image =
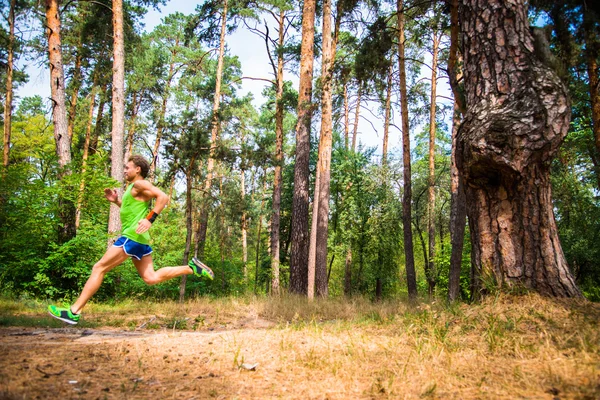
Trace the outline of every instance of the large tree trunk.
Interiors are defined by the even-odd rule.
[[[308,277],[307,264],[309,246],[308,239],[309,174],[310,129],[313,107],[311,103],[312,92],[314,29],[316,0],[305,0],[303,8],[301,55],[300,70],[300,79],[298,101],[298,121],[296,127],[296,149],[294,179],[294,187],[292,211],[292,220],[291,239],[292,245],[290,259],[290,292],[298,294],[306,294]]]
[[[125,98],[124,93],[124,68],[125,64],[124,43],[123,16],[123,0],[112,0],[113,12],[113,31],[114,35],[113,42],[113,75],[112,98],[112,130],[111,135],[112,139],[111,158],[111,177],[121,184],[118,190],[120,196],[123,192],[124,172],[124,116],[125,106],[124,102]],[[120,230],[121,224],[119,216],[120,210],[118,206],[111,202],[109,217],[108,232],[110,236]],[[114,238],[109,238],[110,242]]]
[[[405,35],[404,31],[405,21],[403,0],[397,0],[397,6],[398,20],[397,24],[398,32],[398,52],[400,83],[402,130],[404,182],[404,192],[402,201],[403,205],[403,225],[404,239],[406,276],[409,296],[412,299],[416,298],[417,292],[412,230],[411,219],[411,210],[412,194],[410,148],[409,122],[408,115],[408,104],[406,82],[405,51]]]
[[[9,161],[11,137],[12,100],[13,98],[13,83],[14,51],[14,46],[15,36],[14,32],[15,28],[15,14],[16,0],[11,0],[8,20],[9,26],[9,33],[7,53],[6,89],[6,95],[4,109],[4,120],[3,165],[5,168],[9,166]]]
[[[464,244],[464,235],[466,220],[466,209],[463,179],[456,166],[456,152],[458,128],[461,122],[464,111],[464,99],[459,82],[463,75],[457,68],[459,58],[458,45],[460,28],[458,24],[458,0],[452,0],[451,7],[451,40],[448,64],[448,69],[451,87],[454,95],[454,107],[452,137],[451,164],[451,210],[450,221],[451,243],[451,254],[449,271],[448,300],[452,302],[458,300],[460,293],[460,277],[462,262],[462,256]]]
[[[276,136],[275,151],[275,163],[273,191],[271,227],[271,291],[272,295],[280,295],[280,280],[279,276],[280,266],[280,226],[281,204],[283,158],[283,139],[284,135],[283,128],[284,111],[283,106],[284,60],[282,51],[278,51],[276,78],[276,83],[277,87],[276,94],[275,127]],[[279,50],[283,49],[285,29],[284,25],[285,21],[285,12],[280,10],[279,21],[279,38],[278,40]]]
[[[536,58],[527,17],[527,8],[522,0],[510,2],[479,0],[461,0],[460,16],[465,70],[465,88],[467,112],[458,134],[457,164],[465,179],[467,206],[472,242],[472,261],[474,273],[473,292],[476,297],[485,291],[487,286],[532,288],[544,295],[576,297],[581,296],[567,265],[560,243],[553,213],[549,172],[550,162],[568,132],[571,106],[565,88],[556,74]]]
[[[223,0],[223,9],[221,19],[220,44],[217,65],[215,91],[213,101],[211,124],[211,141],[208,161],[207,164],[207,172],[202,199],[200,214],[200,225],[196,240],[198,244],[197,251],[197,255],[202,261],[204,258],[204,252],[208,223],[208,218],[209,204],[211,197],[211,190],[215,160],[215,155],[220,124],[219,113],[221,93],[221,87],[223,66],[225,47],[226,27],[228,7],[228,0]]]
[[[312,226],[316,227],[315,242],[310,245],[315,247],[315,288],[317,296],[324,297],[328,296],[327,263],[327,253],[329,210],[332,139],[332,113],[333,63],[335,59],[336,45],[335,41],[332,37],[331,14],[331,0],[324,0],[323,7],[322,52],[322,67],[321,76],[322,88],[321,105],[322,109],[321,126],[317,172],[318,177],[315,186],[315,198],[313,210],[313,217],[317,222]],[[336,36],[337,34],[337,27],[341,17],[339,14],[336,21]],[[308,297],[312,295],[309,290]]]
[[[436,126],[436,108],[438,51],[441,35],[434,31],[433,34],[432,67],[430,105],[429,138],[429,166],[428,189],[428,245],[429,261],[426,267],[426,275],[428,283],[429,297],[433,296],[434,294],[437,277],[435,262],[435,170],[435,148]]]
[[[70,173],[68,167],[71,161],[71,143],[68,133],[64,72],[61,43],[61,25],[59,13],[59,0],[46,0],[46,9],[51,89],[51,94],[53,105],[53,113],[54,135],[58,160],[60,168],[59,179]],[[58,210],[60,222],[58,232],[58,243],[63,243],[74,237],[76,233],[75,220],[75,204],[59,194],[58,205]]]

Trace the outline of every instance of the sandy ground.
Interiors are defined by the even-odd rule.
[[[138,329],[127,330],[77,327],[53,328],[0,327],[0,399],[381,399],[596,399],[600,398],[600,357],[597,353],[583,352],[575,356],[563,350],[555,351],[553,343],[537,333],[531,338],[536,347],[523,352],[528,340],[524,335],[505,342],[504,346],[510,346],[509,358],[490,351],[488,346],[480,346],[480,335],[448,334],[451,338],[444,343],[425,332],[418,335],[408,334],[402,325],[390,325],[383,329],[371,326],[335,324],[279,325],[254,317],[232,327],[191,331]]]

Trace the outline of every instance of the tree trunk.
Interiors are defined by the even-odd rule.
[[[8,20],[9,26],[9,33],[7,53],[6,89],[6,95],[4,109],[4,131],[3,164],[5,168],[9,166],[9,161],[11,137],[12,100],[13,98],[13,88],[14,46],[15,36],[14,32],[15,28],[15,14],[16,0],[11,0]]]
[[[414,300],[417,295],[416,277],[414,259],[413,240],[411,220],[411,204],[412,200],[410,146],[407,91],[406,84],[405,49],[404,43],[405,39],[404,27],[405,23],[403,0],[397,0],[397,6],[398,20],[397,24],[399,44],[398,45],[398,52],[400,83],[401,109],[402,123],[403,158],[404,176],[404,193],[402,201],[403,205],[403,223],[406,275],[409,297]]]
[[[355,119],[353,128],[352,147],[352,152],[356,151],[356,145],[358,133],[358,125],[359,121],[360,109],[362,93],[362,84],[363,83],[359,82],[355,112]]]
[[[280,262],[280,226],[281,204],[283,157],[283,140],[284,136],[283,127],[284,112],[283,105],[283,91],[284,77],[283,72],[284,62],[282,49],[284,44],[285,24],[285,12],[280,10],[279,21],[279,36],[278,43],[279,47],[277,63],[276,85],[277,83],[276,98],[275,123],[276,140],[275,147],[275,162],[273,192],[271,226],[271,269],[272,273],[271,286],[271,291],[272,295],[280,295],[280,280],[279,276]]]
[[[123,192],[124,172],[124,91],[124,67],[125,63],[124,44],[123,17],[123,0],[112,0],[113,12],[113,31],[114,35],[113,42],[113,74],[112,97],[112,129],[111,134],[112,138],[111,159],[111,177],[120,183],[118,190],[120,196]],[[111,202],[109,217],[108,229],[109,237],[120,230],[121,222],[119,217],[120,211],[119,207]],[[111,236],[108,240],[112,242],[113,238]]]
[[[343,96],[344,118],[344,139],[345,149],[348,150],[349,146],[349,112],[348,89],[348,82],[345,80],[343,88]]]
[[[127,136],[127,144],[125,150],[125,155],[124,159],[127,160],[132,155],[136,126],[138,113],[142,102],[142,94],[136,91],[133,94],[131,105],[131,114],[129,124],[129,128]]]
[[[85,177],[87,166],[87,162],[89,154],[89,150],[91,135],[91,131],[93,119],[93,114],[95,106],[96,91],[95,78],[90,95],[90,105],[88,115],[88,120],[86,128],[86,133],[83,150],[82,161],[81,182],[80,180],[79,192],[76,210],[76,229],[79,229],[81,217],[81,211],[85,190]]]
[[[448,298],[450,302],[458,300],[460,295],[460,278],[462,263],[462,256],[464,244],[464,235],[466,220],[466,209],[463,177],[459,173],[456,163],[457,134],[464,110],[464,98],[459,83],[463,73],[457,69],[459,57],[459,47],[458,0],[452,0],[451,7],[451,41],[448,64],[451,87],[454,95],[454,108],[452,134],[451,167],[451,210],[450,221],[451,243],[451,254],[449,271]]]
[[[310,128],[313,109],[311,101],[312,92],[314,28],[316,0],[305,0],[303,7],[302,34],[299,90],[298,101],[298,121],[296,127],[296,153],[295,160],[291,239],[292,245],[290,259],[290,293],[307,294],[307,282],[308,278],[307,263],[309,246],[308,237],[309,176]]]
[[[215,94],[214,92],[213,102],[211,124],[211,138],[210,151],[207,166],[207,174],[204,186],[203,197],[200,214],[200,228],[196,239],[198,243],[198,257],[203,260],[208,221],[208,215],[213,173],[215,162],[215,154],[220,126],[219,112],[220,104],[222,75],[223,67],[227,17],[228,7],[228,0],[224,0],[221,20],[220,43],[216,75]]]
[[[597,59],[600,48],[600,44],[597,39],[597,33],[595,29],[593,11],[588,7],[584,7],[584,21],[583,25],[585,38],[585,56],[588,76],[590,97],[592,116],[592,126],[596,150],[600,155],[600,82],[598,74],[598,66]],[[600,178],[597,180],[600,182]]]
[[[344,286],[344,296],[350,296],[352,292],[352,251],[349,245],[346,254],[345,263]]]
[[[192,198],[193,174],[195,162],[193,157],[186,171],[186,241],[183,262],[184,266],[189,262],[191,247],[193,228],[193,205]],[[183,303],[185,296],[185,292],[187,279],[187,275],[183,275],[181,278],[179,290],[179,302]]]
[[[53,113],[54,135],[59,166],[61,170],[59,174],[59,179],[70,173],[68,167],[71,161],[71,143],[68,134],[64,72],[62,57],[61,38],[61,26],[58,0],[46,0],[46,9],[48,41],[50,71],[51,93],[53,105]],[[59,194],[58,205],[59,220],[58,239],[59,243],[64,243],[74,237],[76,233],[75,220],[75,204]]]
[[[106,98],[107,84],[105,84],[99,92],[100,101],[99,103],[93,135],[90,142],[89,155],[92,156],[97,152],[98,148],[98,144],[102,126],[104,113],[104,109],[106,104]]]
[[[472,262],[474,269],[473,293],[477,297],[491,287],[527,287],[545,295],[576,297],[581,296],[568,267],[560,244],[552,207],[549,171],[550,162],[568,132],[571,106],[565,88],[556,74],[536,58],[527,17],[527,9],[523,1],[490,3],[483,0],[461,0],[460,16],[465,70],[465,88],[467,112],[458,134],[457,165],[465,178],[466,200],[472,243]]]
[[[171,57],[166,85],[161,105],[160,114],[158,120],[155,144],[153,148],[152,157],[149,176],[155,181],[155,173],[158,160],[158,154],[163,133],[165,126],[165,118],[168,100],[170,95],[171,84],[174,76],[176,51],[174,49],[171,53]],[[176,46],[179,44],[177,41]]]
[[[388,142],[389,138],[389,131],[391,112],[391,102],[392,84],[393,70],[392,63],[390,63],[387,80],[385,110],[384,133],[383,137],[382,154],[382,165],[386,166],[387,164]]]
[[[428,242],[429,262],[426,269],[426,275],[428,282],[429,295],[431,298],[434,294],[437,276],[435,261],[435,165],[435,148],[436,126],[436,102],[438,51],[441,36],[434,30],[433,35],[432,68],[431,85],[431,92],[429,138],[429,168],[428,191]]]
[[[452,134],[451,169],[451,212],[450,221],[451,243],[451,254],[449,272],[448,295],[448,300],[452,302],[458,300],[460,295],[460,278],[462,263],[462,256],[464,244],[464,235],[466,219],[466,205],[463,178],[459,173],[456,163],[456,157],[457,135],[459,126],[461,122],[461,116],[459,109],[458,101],[454,101],[454,112]]]
[[[80,87],[81,85],[81,67],[82,59],[81,61],[80,49],[78,49],[76,57],[75,68],[72,80],[73,86],[73,91],[71,95],[70,108],[68,115],[68,134],[71,141],[72,141],[75,120]],[[77,46],[81,47],[80,42]]]
[[[243,166],[240,171],[240,175],[241,195],[243,207],[241,219],[242,248],[243,273],[244,281],[248,280],[247,279],[247,265],[248,257],[247,234],[247,228],[248,226],[246,206],[246,194],[245,169]],[[244,135],[242,132],[242,140],[241,147],[244,148]],[[245,162],[245,160],[242,160],[242,166]]]

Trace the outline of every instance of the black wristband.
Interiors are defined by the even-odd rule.
[[[146,218],[146,219],[152,223],[155,221],[159,214],[155,212],[153,211],[154,210],[150,211]]]

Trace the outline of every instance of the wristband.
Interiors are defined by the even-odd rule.
[[[159,214],[152,210],[153,211],[150,211],[146,218],[146,219],[152,223],[155,221]]]

